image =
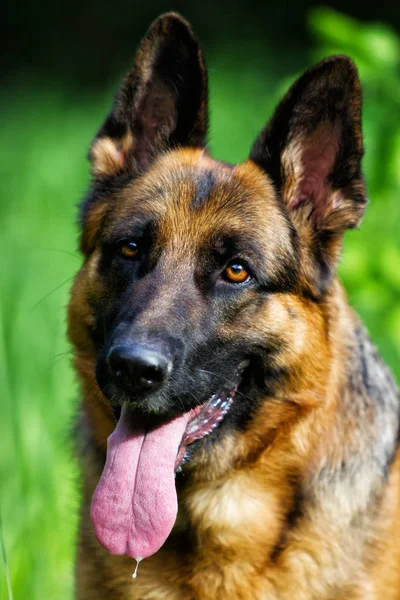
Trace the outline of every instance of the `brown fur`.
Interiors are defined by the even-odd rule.
[[[316,271],[312,250],[315,234],[305,205],[292,220],[303,239],[296,257],[291,240],[293,232],[281,208],[275,182],[254,159],[233,167],[214,161],[204,149],[190,147],[161,153],[144,172],[99,199],[85,218],[82,246],[86,259],[74,285],[69,310],[69,335],[76,349],[75,364],[82,382],[84,400],[80,420],[84,491],[77,561],[77,599],[156,600],[256,599],[269,600],[400,600],[400,490],[398,453],[389,457],[383,473],[374,463],[380,437],[395,435],[389,421],[397,419],[395,401],[380,404],[361,375],[360,340],[367,344],[337,278],[333,275],[323,293],[315,287]],[[273,359],[273,367],[279,375],[272,392],[260,403],[245,428],[229,430],[217,444],[205,443],[185,466],[187,481],[178,491],[179,513],[175,527],[161,550],[141,563],[137,579],[132,581],[133,560],[109,555],[96,540],[89,519],[90,501],[104,464],[107,438],[116,426],[113,414],[95,379],[97,348],[93,338],[94,321],[93,298],[107,302],[107,291],[99,274],[101,235],[104,239],[118,224],[126,223],[139,204],[142,214],[156,215],[160,223],[157,242],[164,250],[163,270],[174,277],[167,279],[141,317],[141,323],[161,326],[167,312],[181,289],[188,289],[195,257],[215,231],[253,232],[263,256],[269,257],[266,269],[279,288],[283,264],[300,264],[300,273],[293,290],[275,292],[261,305],[254,294],[244,299],[239,318],[221,325],[220,335],[223,340],[248,338],[278,340],[281,349]],[[111,175],[120,169],[119,154],[113,155],[108,137],[99,137],[91,149],[95,175]],[[215,183],[205,202],[195,209],[191,208],[198,177],[211,170]],[[289,147],[282,162],[293,166],[283,194],[290,205],[297,183],[296,160],[299,150]],[[187,303],[193,328],[199,327],[207,305],[188,295]],[[336,263],[340,242],[339,233],[330,238],[329,261]],[[327,221],[319,227],[335,228],[328,201],[317,219]],[[341,232],[359,218],[354,212],[339,223]],[[333,192],[344,197],[342,211],[350,210],[349,194],[337,189]],[[383,384],[387,398],[395,393],[390,382]],[[132,147],[119,139],[117,146],[126,154]],[[149,58],[144,49],[138,58],[147,65]],[[243,212],[243,196],[249,209]]]

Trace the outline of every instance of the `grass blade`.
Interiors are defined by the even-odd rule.
[[[13,600],[13,594],[12,590],[10,574],[8,566],[6,550],[1,516],[0,517],[0,545],[5,574],[6,581],[7,585],[8,595],[9,600]]]

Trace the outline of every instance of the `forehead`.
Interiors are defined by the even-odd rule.
[[[156,161],[148,172],[130,182],[117,193],[118,198],[107,218],[106,231],[120,237],[133,235],[136,228],[151,223],[157,224],[157,237],[165,244],[172,240],[176,243],[180,239],[195,245],[220,237],[233,236],[246,237],[271,248],[277,244],[290,241],[290,227],[278,201],[272,184],[256,165],[249,161],[233,167],[214,160],[201,150],[185,150],[172,151]]]

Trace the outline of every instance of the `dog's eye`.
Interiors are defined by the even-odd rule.
[[[130,259],[135,259],[139,257],[140,251],[138,243],[134,241],[127,241],[122,243],[119,247],[119,253],[124,257]]]
[[[230,283],[240,284],[249,281],[251,277],[250,273],[246,265],[239,261],[235,261],[226,266],[222,274],[223,278]]]

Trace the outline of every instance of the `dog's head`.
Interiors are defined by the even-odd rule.
[[[359,225],[366,202],[360,164],[362,155],[360,86],[355,67],[347,57],[331,57],[305,73],[291,88],[252,147],[249,160],[235,166],[213,160],[207,152],[207,77],[202,54],[188,24],[180,17],[169,13],[155,22],[140,47],[134,67],[121,86],[111,111],[91,145],[92,185],[81,212],[84,265],[77,278],[70,306],[70,335],[83,362],[86,377],[95,376],[103,396],[115,407],[126,405],[144,427],[156,430],[184,418],[175,467],[179,464],[188,446],[196,448],[213,429],[219,429],[209,437],[217,440],[224,431],[245,426],[263,399],[270,397],[278,385],[289,382],[292,396],[285,394],[289,402],[312,397],[310,390],[325,379],[329,353],[326,302],[336,285],[335,274],[344,230]],[[277,430],[280,420],[272,416],[271,429]]]
[[[96,136],[90,150],[93,178],[91,189],[82,208],[82,250],[86,258],[72,301],[73,322],[72,337],[78,349],[95,351],[97,381],[104,395],[114,404],[129,402],[143,413],[168,419],[212,400],[216,417],[221,418],[236,393],[232,418],[243,419],[260,394],[265,396],[276,378],[297,367],[301,369],[319,329],[315,308],[330,292],[344,230],[359,224],[366,201],[361,172],[360,88],[355,66],[346,57],[330,57],[306,73],[294,84],[254,144],[247,162],[234,166],[212,160],[206,149],[207,123],[207,76],[201,51],[186,21],[171,13],[156,21],[141,45],[135,65],[119,89],[113,109]],[[75,333],[84,317],[79,335]]]

